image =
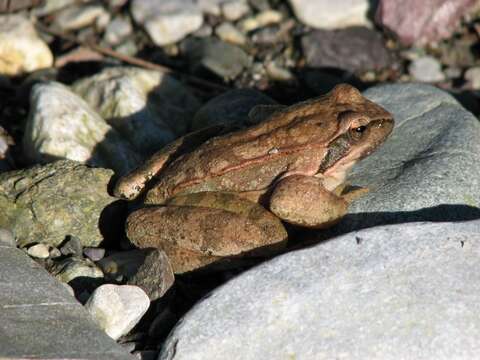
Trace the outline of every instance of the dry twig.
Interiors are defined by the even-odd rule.
[[[170,68],[135,57],[122,54],[110,48],[100,46],[90,42],[82,41],[71,35],[49,28],[38,22],[36,22],[35,27],[40,31],[62,39],[91,49],[103,55],[120,60],[125,63],[138,66],[143,68],[157,71],[168,74],[174,74],[185,79],[188,82],[202,86],[221,92],[228,90],[230,89],[226,86],[219,84],[194,76],[177,72]]]

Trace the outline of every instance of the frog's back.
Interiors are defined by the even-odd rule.
[[[177,193],[184,192],[213,191],[247,191],[263,189],[269,185],[279,174],[288,171],[288,166],[298,155],[288,156],[291,152],[313,142],[321,144],[330,136],[331,132],[329,118],[333,116],[331,107],[317,99],[295,105],[273,114],[268,120],[253,127],[210,139],[191,152],[181,155],[166,167],[162,172],[157,183],[148,196],[154,202],[162,202]]]

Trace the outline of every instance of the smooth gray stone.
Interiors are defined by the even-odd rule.
[[[447,223],[420,223],[393,225],[362,230],[341,236],[314,247],[289,253],[255,268],[233,279],[196,305],[178,324],[167,340],[158,360],[243,359],[298,359],[307,360],[338,359],[474,359],[480,352],[480,292],[480,219],[471,222]]]
[[[20,250],[12,247],[0,245],[0,358],[73,359],[134,359],[128,354],[93,323],[87,312],[68,292],[66,288]]]
[[[456,221],[480,218],[480,140],[480,123],[471,113],[467,111],[451,96],[445,92],[428,85],[408,84],[404,85],[388,85],[372,88],[365,92],[365,96],[378,103],[394,114],[395,120],[395,127],[390,137],[380,149],[353,167],[349,182],[356,185],[367,186],[371,192],[352,204],[349,215],[334,230],[343,232],[376,225],[420,221]]]

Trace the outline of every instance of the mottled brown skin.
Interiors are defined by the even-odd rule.
[[[229,255],[239,256],[258,247],[266,248],[285,243],[287,235],[279,219],[301,226],[323,228],[336,222],[345,214],[354,194],[342,194],[343,183],[348,169],[359,160],[374,151],[389,135],[394,125],[392,115],[378,105],[365,98],[354,87],[344,84],[338,86],[325,96],[297,104],[275,112],[263,122],[251,128],[207,139],[220,129],[206,129],[179,139],[156,154],[141,167],[120,180],[116,188],[116,195],[131,199],[147,189],[145,203],[163,206],[138,210],[130,216],[127,222],[127,236],[140,247],[155,246],[162,248],[170,255],[175,272],[188,271]]]

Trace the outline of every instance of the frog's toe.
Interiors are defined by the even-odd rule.
[[[281,219],[289,223],[303,227],[318,228],[326,228],[338,222],[346,213],[348,209],[348,202],[341,197],[325,189],[322,185],[320,180],[314,177],[295,175],[281,180],[276,186],[270,198],[270,210]]]

